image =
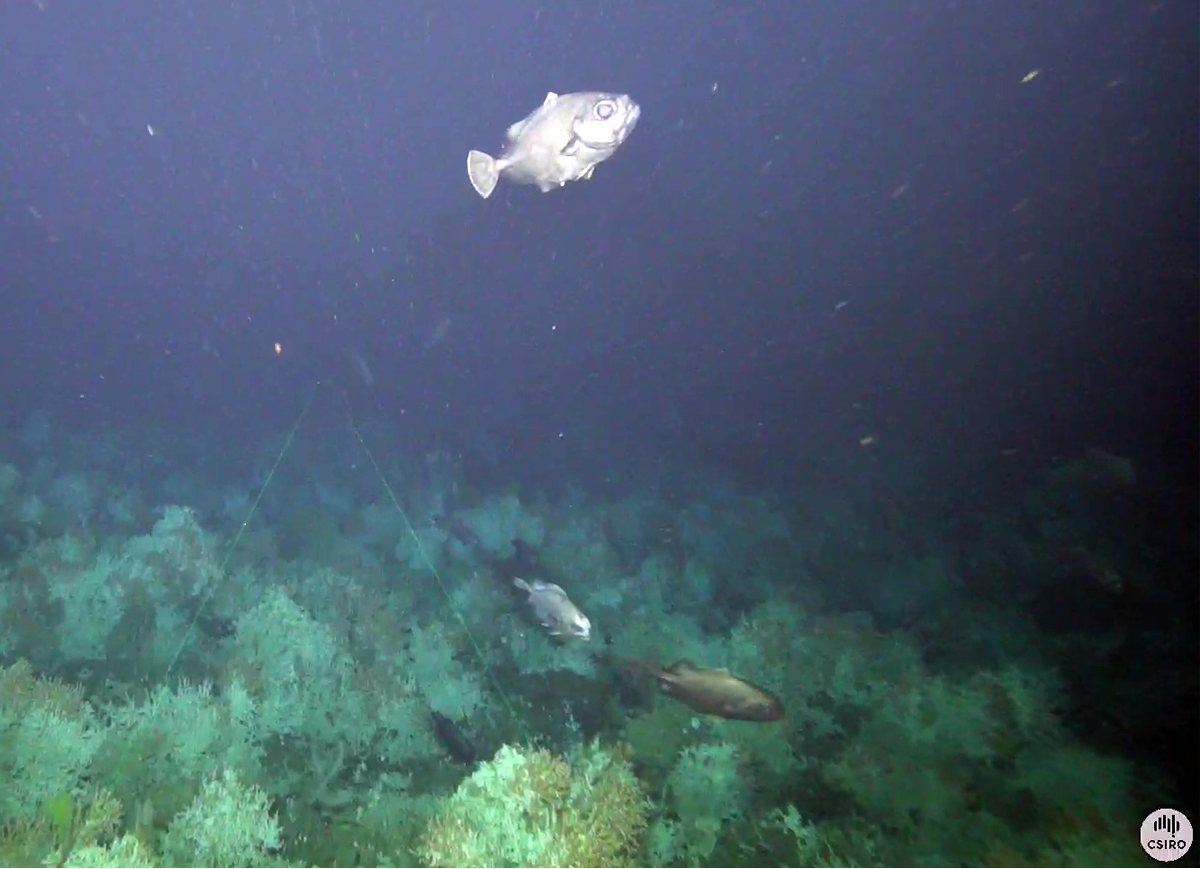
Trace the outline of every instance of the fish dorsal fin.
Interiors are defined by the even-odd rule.
[[[691,661],[684,659],[676,662],[664,668],[664,672],[676,675],[686,672],[693,671],[697,669]]]
[[[521,120],[511,125],[506,132],[507,139],[511,142],[516,142],[521,136],[533,118],[539,115],[544,108],[559,100],[559,95],[553,92],[548,92],[543,104]]]

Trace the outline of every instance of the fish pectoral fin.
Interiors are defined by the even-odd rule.
[[[584,180],[589,179],[593,176],[595,168],[595,163],[594,165],[589,166],[586,171],[579,176],[579,178]]]
[[[568,140],[560,150],[559,153],[563,156],[575,156],[580,150],[581,141],[577,135],[572,134]]]

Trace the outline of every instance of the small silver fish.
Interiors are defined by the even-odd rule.
[[[493,193],[501,173],[515,183],[537,185],[543,193],[568,182],[591,177],[597,164],[609,158],[632,132],[640,116],[640,107],[627,95],[598,92],[582,92],[560,95],[550,92],[542,105],[525,118],[509,127],[507,134],[508,144],[502,156],[497,159],[481,151],[470,150],[467,162],[468,176],[476,192],[485,199]]]
[[[539,580],[530,583],[518,577],[512,583],[518,588],[528,592],[529,600],[540,623],[548,629],[550,636],[567,636],[586,640],[590,638],[590,621],[569,598],[563,589],[556,584]]]

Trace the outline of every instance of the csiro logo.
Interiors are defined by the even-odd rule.
[[[1141,826],[1141,840],[1143,847],[1151,857],[1161,862],[1171,862],[1183,857],[1190,849],[1193,839],[1193,828],[1191,822],[1183,813],[1173,809],[1165,808],[1154,811],[1146,817]]]

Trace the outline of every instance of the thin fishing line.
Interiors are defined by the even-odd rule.
[[[246,516],[228,547],[220,563],[218,578],[205,593],[190,622],[180,644],[164,674],[164,678],[173,671],[194,633],[197,622],[215,593],[224,584],[227,566],[238,546],[259,506],[262,499],[295,437],[312,404],[321,382],[317,380],[311,391],[256,496]]]
[[[163,675],[164,681],[174,670],[195,631],[198,621],[214,594],[225,582],[227,567],[275,474],[287,452],[311,406],[321,382],[317,380],[313,387],[267,475],[238,531],[228,547],[220,563],[218,578],[207,590],[188,625],[179,646],[170,661]],[[118,764],[123,764],[125,757],[133,746],[132,742],[126,742],[123,746],[118,758]]]
[[[430,572],[434,577],[448,604],[460,624],[489,680],[497,692],[513,721],[523,730],[527,730],[523,717],[519,716],[508,695],[492,670],[480,645],[461,612],[455,605],[447,586],[407,514],[398,499],[354,421],[353,414],[347,398],[347,410],[350,420],[349,424],[379,478],[381,483],[401,516],[421,558]]]

